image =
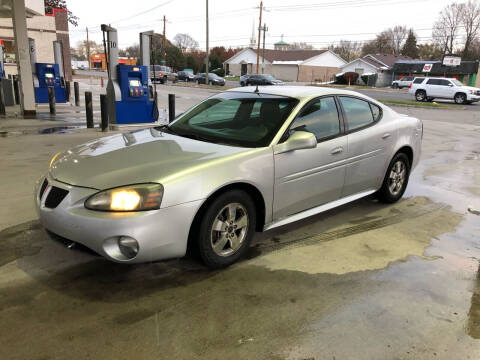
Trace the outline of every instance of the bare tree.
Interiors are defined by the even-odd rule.
[[[294,42],[290,44],[289,44],[287,48],[290,50],[313,50],[314,48],[312,45],[305,42]]]
[[[194,50],[198,49],[199,45],[197,41],[194,39],[188,34],[183,33],[179,33],[177,34],[176,34],[173,40],[174,44],[183,52],[189,50]]]
[[[473,43],[477,37],[480,27],[480,3],[476,1],[469,0],[468,2],[460,5],[460,14],[461,20],[465,33],[465,42],[462,57],[471,59],[471,48]]]
[[[329,46],[329,50],[334,52],[342,58],[348,62],[349,62],[356,58],[360,56],[361,48],[362,50],[362,45],[360,42],[344,40],[340,40],[338,44],[333,44]]]
[[[407,27],[405,26],[400,26],[398,25],[394,27],[387,30],[386,31],[387,34],[394,54],[396,55],[400,54],[405,40],[406,40],[408,33]]]
[[[454,51],[455,40],[461,27],[462,17],[462,5],[460,4],[454,3],[447,6],[441,11],[438,19],[435,23],[433,28],[432,35],[434,42],[442,48],[444,53],[453,53]]]

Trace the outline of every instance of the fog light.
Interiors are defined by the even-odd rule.
[[[109,238],[105,239],[103,243],[103,248],[105,252],[109,257],[118,261],[128,261],[134,259],[138,254],[139,250],[139,246],[138,242],[134,238],[127,236],[116,236]]]
[[[138,253],[139,248],[138,243],[136,240],[130,237],[123,236],[118,239],[118,244],[120,251],[126,258],[131,259],[135,257]]]

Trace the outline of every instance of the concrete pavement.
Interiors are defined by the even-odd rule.
[[[480,217],[467,211],[467,207],[480,208],[480,168],[478,143],[480,120],[469,111],[407,108],[396,110],[423,119],[425,128],[424,143],[421,161],[413,173],[404,200],[388,206],[367,198],[292,225],[257,235],[247,259],[225,270],[209,271],[193,258],[133,266],[113,264],[88,253],[69,250],[46,235],[36,219],[32,198],[33,181],[45,172],[51,156],[58,151],[106,135],[96,130],[76,129],[60,134],[43,134],[33,131],[59,122],[10,119],[0,125],[7,132],[0,140],[2,177],[0,191],[3,205],[0,214],[0,359],[58,359],[73,358],[108,359],[356,359],[480,359],[480,304],[479,245]],[[186,89],[177,92],[177,108],[182,111],[214,91]],[[162,96],[170,91],[171,87],[161,87]]]

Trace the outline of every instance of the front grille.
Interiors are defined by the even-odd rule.
[[[52,187],[47,197],[45,203],[45,207],[50,208],[56,208],[67,195],[69,191],[53,186]]]
[[[39,194],[39,198],[41,199],[48,185],[48,183],[47,179],[44,179],[44,180],[41,186]]]
[[[476,91],[476,95],[480,95],[480,91]]]

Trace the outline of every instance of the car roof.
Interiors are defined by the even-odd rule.
[[[306,86],[286,86],[283,85],[279,86],[258,86],[259,93],[274,95],[284,96],[298,98],[304,98],[317,96],[330,95],[351,95],[364,98],[369,98],[357,92],[347,90],[328,87]],[[247,87],[243,87],[235,88],[227,90],[229,92],[238,92],[253,93],[257,90],[255,86],[249,86]]]
[[[456,78],[452,78],[440,77],[424,77],[427,79],[437,79],[452,80],[457,80]]]

